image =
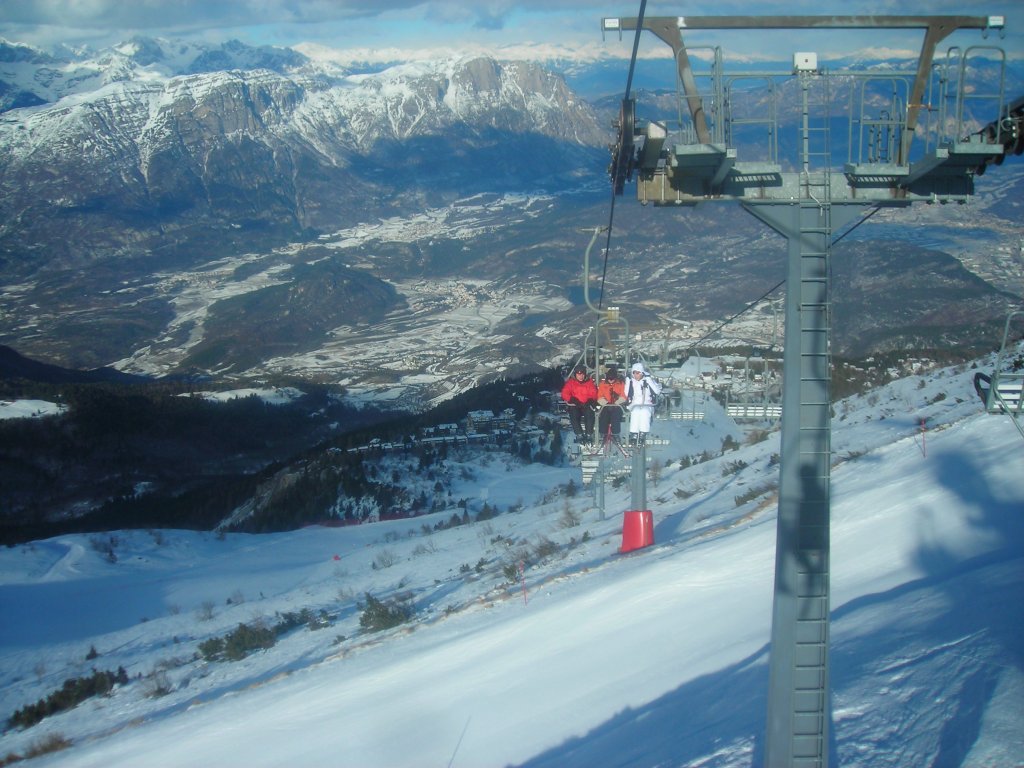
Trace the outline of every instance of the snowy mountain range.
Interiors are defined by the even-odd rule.
[[[5,169],[3,246],[11,267],[30,273],[41,266],[63,266],[60,256],[51,252],[43,265],[22,252],[27,239],[54,247],[58,241],[67,260],[103,261],[104,249],[132,243],[139,248],[159,227],[160,248],[173,250],[176,237],[189,239],[189,226],[231,224],[243,234],[254,227],[290,229],[291,234],[363,218],[365,205],[353,215],[344,210],[366,196],[400,198],[383,209],[409,210],[416,197],[445,176],[467,177],[467,170],[444,160],[448,154],[478,161],[493,155],[487,184],[501,186],[505,170],[511,177],[537,169],[532,163],[510,162],[497,137],[528,135],[578,147],[599,146],[605,140],[588,105],[573,98],[563,80],[533,65],[460,58],[395,67],[374,75],[350,75],[317,66],[297,52],[247,48],[237,43],[200,53],[192,47],[171,51],[168,43],[136,41],[99,58],[55,67],[47,60],[9,55],[2,74],[7,90],[39,103],[33,109],[7,111],[0,136],[0,161]],[[43,220],[59,221],[64,232],[47,230]],[[405,183],[396,185],[390,174],[402,173]]]
[[[527,465],[506,454],[456,450],[429,471],[451,478],[465,505],[412,520],[256,535],[155,530],[60,536],[0,550],[0,710],[4,759],[48,766],[233,765],[425,766],[697,766],[737,768],[761,764],[766,709],[779,435],[750,441],[712,400],[700,422],[656,420],[654,433],[665,444],[651,450],[647,497],[655,522],[653,546],[620,555],[629,487],[610,480],[601,499],[573,468]],[[831,765],[894,768],[923,765],[983,768],[1018,766],[1023,749],[1024,688],[1020,639],[1024,626],[1024,487],[1019,469],[1021,438],[1007,417],[985,414],[971,384],[974,370],[989,370],[992,356],[964,365],[929,370],[836,403],[832,429]],[[431,480],[396,454],[380,466],[431,489]],[[105,693],[87,695],[99,679]]]
[[[319,53],[230,43],[206,45],[138,38],[104,51],[46,52],[0,41],[0,293],[0,342],[36,359],[73,368],[119,367],[125,372],[158,375],[198,372],[241,380],[294,376],[333,381],[360,395],[420,408],[485,381],[549,367],[577,354],[591,317],[581,305],[581,260],[591,230],[608,222],[607,151],[615,106],[601,98],[621,89],[621,76],[603,62],[573,65],[570,77],[531,62],[462,55],[372,68]],[[1021,293],[1020,165],[1011,163],[985,176],[970,207],[878,216],[849,239],[849,269],[871,275],[866,292],[836,297],[837,312],[857,322],[837,324],[838,349],[845,354],[937,345],[982,347]],[[731,207],[653,212],[623,201],[606,271],[607,299],[629,315],[631,327],[665,351],[683,349],[784,278],[780,245]],[[744,344],[770,345],[778,327],[772,305],[763,304],[721,335]],[[905,264],[926,264],[907,282]],[[378,360],[387,360],[388,380],[380,378]]]

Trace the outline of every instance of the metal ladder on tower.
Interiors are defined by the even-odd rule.
[[[794,765],[821,766],[827,761],[828,733],[829,564],[828,560],[831,417],[831,313],[830,293],[832,221],[830,114],[829,77],[809,75],[802,78],[805,90],[800,225],[802,274],[800,305],[802,314],[800,459],[801,483],[814,489],[805,495],[799,530],[800,553],[796,566],[796,622],[792,653],[793,696],[792,735]]]

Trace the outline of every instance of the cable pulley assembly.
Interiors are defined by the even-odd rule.
[[[616,124],[617,132],[617,138],[615,144],[610,147],[612,155],[612,162],[609,168],[609,174],[612,179],[615,195],[623,195],[626,182],[630,181],[636,164],[636,147],[634,142],[635,128],[635,99],[627,98],[622,99],[619,117]]]

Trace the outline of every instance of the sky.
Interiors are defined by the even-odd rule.
[[[603,513],[589,490],[567,497],[563,488],[579,469],[543,465],[507,466],[501,455],[449,457],[447,469],[474,511],[486,500],[502,512],[488,521],[433,531],[449,512],[403,521],[258,535],[153,530],[60,536],[0,550],[0,719],[42,698],[70,679],[124,666],[130,682],[27,729],[0,729],[0,755],[23,755],[52,738],[69,742],[68,748],[32,762],[41,768],[142,768],[324,766],[589,768],[593,766],[743,768],[760,764],[766,709],[774,543],[778,434],[687,468],[668,460],[714,448],[738,429],[711,400],[701,422],[655,421],[653,434],[670,442],[649,454],[664,467],[647,485],[655,537],[652,545],[621,555],[629,485],[607,484]],[[860,768],[1016,766],[1024,752],[1024,482],[1020,473],[1021,437],[1008,417],[985,414],[972,386],[973,367],[955,366],[897,380],[883,388],[836,403],[832,437],[831,596],[831,765]],[[248,625],[304,610],[326,615],[330,627],[293,629],[270,648],[235,662],[203,661],[196,653],[201,643]],[[368,592],[384,602],[402,596],[415,611],[410,623],[377,634],[360,631],[360,602]],[[545,558],[531,556],[545,540],[555,546]]]
[[[380,0],[371,3],[364,0],[143,0],[0,0],[0,37],[48,49],[57,43],[103,47],[139,35],[180,38],[217,43],[234,38],[253,45],[295,46],[301,44],[367,52],[394,59],[394,52],[477,49],[523,55],[627,56],[632,49],[631,35],[601,37],[601,17],[636,17],[640,3],[573,0]],[[738,55],[788,58],[794,50],[834,50],[838,55],[864,49],[916,55],[922,36],[917,32],[886,33],[870,32],[823,33],[828,37],[735,32],[713,41]],[[845,14],[907,14],[906,3],[896,0],[798,0],[750,3],[739,0],[704,0],[682,3],[648,2],[646,16],[769,14],[806,15]],[[1017,0],[929,0],[929,14],[1005,15],[1009,33],[1002,45],[1024,57],[1024,15]],[[668,48],[647,34],[640,47],[641,56],[663,56]],[[980,33],[970,33],[964,44],[981,43]],[[690,45],[704,44],[703,36],[686,38]]]

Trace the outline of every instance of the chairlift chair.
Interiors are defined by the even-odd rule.
[[[991,375],[981,372],[975,374],[974,385],[985,406],[987,412],[993,414],[1006,414],[1012,417],[1018,430],[1024,437],[1024,428],[1021,424],[1021,416],[1024,411],[1024,358],[1021,344],[1010,341],[1010,329],[1015,317],[1024,317],[1024,311],[1013,311],[1007,317],[1002,341]]]

